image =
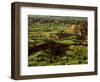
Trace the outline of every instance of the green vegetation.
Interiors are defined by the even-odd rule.
[[[29,15],[28,18],[28,66],[43,66],[60,65],[65,65],[82,64],[87,64],[88,62],[87,45],[87,18],[79,17],[69,17],[51,16],[39,16]]]

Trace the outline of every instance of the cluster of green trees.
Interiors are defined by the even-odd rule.
[[[47,25],[54,24],[60,24],[58,23],[63,24],[79,24],[83,22],[87,21],[87,17],[75,17],[61,16],[45,16],[41,15],[43,16],[39,15],[41,16],[37,15],[33,16],[34,15],[30,15],[28,16],[29,22],[29,24],[49,24]]]
[[[65,31],[65,27],[67,31],[73,24],[77,25],[83,23],[87,23],[87,18],[79,17],[68,17],[46,16],[37,16],[29,15],[28,20],[29,24],[28,25],[28,53],[29,51],[28,58],[28,66],[40,66],[57,65],[64,65],[83,64],[87,64],[88,59],[87,48],[87,38],[85,34],[85,36],[81,35],[82,36],[71,33],[70,34]]]

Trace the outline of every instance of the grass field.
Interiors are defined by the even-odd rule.
[[[88,53],[87,46],[88,46],[87,41],[87,32],[86,28],[87,28],[86,24],[87,22],[87,18],[79,17],[69,17],[45,16],[39,16],[29,15],[28,20],[28,66],[44,66],[61,65],[68,65],[83,64],[87,64],[88,62],[88,56],[87,51]]]

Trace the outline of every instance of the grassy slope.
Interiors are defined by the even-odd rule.
[[[70,50],[67,50],[67,49],[63,52],[65,53],[60,53],[59,55],[55,56],[54,53],[55,52],[53,52],[49,49],[48,49],[44,51],[39,51],[34,53],[34,51],[28,58],[28,65],[31,66],[40,66],[55,65],[63,65],[68,64],[68,65],[72,64],[70,65],[75,64],[86,64],[87,62],[87,46],[79,45],[76,46],[72,45],[74,46],[69,46],[70,48]],[[57,43],[60,44],[65,44],[63,45],[72,44],[78,44],[80,42],[82,42],[81,38],[79,41],[79,42],[77,40],[77,36],[72,36],[56,39],[52,38],[50,39],[50,34],[54,34],[52,36],[56,33],[58,32],[58,33],[62,31],[63,30],[65,29],[61,27],[65,27],[63,25],[59,24],[50,25],[44,24],[32,24],[34,25],[30,25],[29,30],[29,36],[28,34],[29,40],[29,47],[36,45],[39,45],[45,43],[46,38],[47,39],[52,40],[51,39]]]

